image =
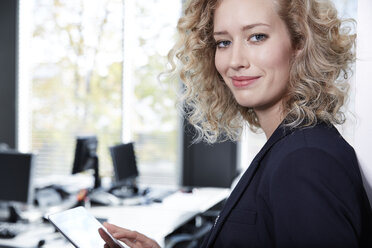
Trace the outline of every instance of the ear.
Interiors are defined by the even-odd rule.
[[[297,57],[299,54],[303,52],[304,48],[304,39],[299,40],[297,43],[293,44],[292,42],[293,50],[293,58]]]
[[[295,59],[303,50],[303,48],[299,49],[294,48],[296,49],[293,50],[292,59]]]
[[[303,48],[299,48],[301,49],[296,49],[295,52],[295,56],[299,56],[297,55],[303,52]]]

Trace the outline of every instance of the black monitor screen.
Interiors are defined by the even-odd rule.
[[[117,184],[124,183],[127,181],[135,179],[139,175],[136,163],[136,160],[134,150],[134,146],[132,142],[127,144],[122,144],[110,147],[110,151],[112,159],[115,172],[115,178]]]
[[[97,149],[98,141],[96,136],[86,136],[84,137],[77,137],[76,141],[75,156],[73,165],[72,174],[79,173],[89,169],[95,169],[94,166],[94,160],[97,156],[97,152],[96,154]]]
[[[0,152],[0,201],[9,202],[14,202],[31,203],[33,190],[31,180],[32,182],[33,159],[33,155],[29,154],[13,152]]]

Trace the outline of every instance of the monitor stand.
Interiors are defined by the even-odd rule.
[[[110,193],[120,198],[128,198],[135,197],[139,195],[139,190],[136,184],[133,183],[133,184],[128,185],[116,186],[110,189]]]
[[[2,204],[0,208],[0,221],[5,222],[9,222],[14,223],[24,220],[21,216],[21,211],[17,205],[10,203],[4,203],[6,204]]]
[[[99,175],[99,166],[98,157],[96,154],[93,158],[93,162],[94,176],[94,189],[100,188],[101,186],[101,181]]]

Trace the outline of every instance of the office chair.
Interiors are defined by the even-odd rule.
[[[176,234],[173,236],[169,237],[169,238],[166,243],[165,248],[195,248],[200,246],[204,238],[208,233],[211,229],[213,225],[211,222],[205,222],[204,224],[193,233],[189,234],[190,233],[184,233]]]

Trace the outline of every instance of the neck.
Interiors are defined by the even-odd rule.
[[[284,119],[281,104],[276,104],[268,108],[266,108],[262,110],[258,109],[254,110],[258,118],[260,125],[263,130],[265,134],[267,139],[269,139],[273,133],[283,120]]]

